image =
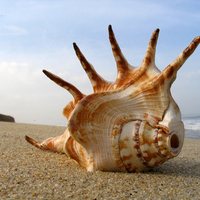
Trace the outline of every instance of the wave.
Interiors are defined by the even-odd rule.
[[[185,129],[192,130],[200,130],[200,116],[191,116],[189,117],[183,117],[183,119],[182,119],[184,123]]]
[[[200,119],[200,115],[198,114],[199,115],[195,114],[197,115],[184,115],[183,114],[182,119],[188,120],[186,119]]]

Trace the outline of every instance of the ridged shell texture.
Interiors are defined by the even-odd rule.
[[[183,64],[196,48],[200,41],[200,37],[196,37],[186,49],[170,64],[161,72],[155,65],[155,53],[159,30],[155,30],[150,39],[145,56],[140,67],[131,66],[124,57],[116,40],[111,26],[109,26],[109,38],[117,67],[117,77],[115,82],[109,82],[105,80],[96,72],[94,68],[86,59],[76,44],[73,44],[76,54],[88,76],[95,92],[89,95],[84,95],[74,86],[55,75],[45,70],[42,71],[53,81],[70,92],[73,96],[74,100],[68,103],[63,112],[68,121],[68,127],[64,134],[55,138],[49,138],[41,143],[26,136],[27,141],[40,149],[51,150],[66,154],[75,160],[89,171],[94,171],[98,170],[105,171],[114,171],[133,172],[146,171],[165,162],[165,161],[178,155],[182,149],[184,138],[184,126],[181,120],[181,113],[170,92],[171,85],[175,79],[177,72]]]

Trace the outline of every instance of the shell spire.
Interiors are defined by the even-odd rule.
[[[130,65],[124,56],[118,44],[110,24],[108,30],[110,43],[117,67],[117,77],[115,82],[111,83],[103,79],[95,70],[93,66],[89,63],[75,43],[73,45],[77,56],[82,66],[86,72],[93,86],[94,93],[87,95],[82,94],[76,87],[57,76],[43,69],[43,71],[49,78],[60,86],[68,90],[73,95],[74,100],[69,102],[62,112],[68,121],[68,126],[63,135],[53,138],[49,138],[41,143],[26,136],[26,140],[36,147],[45,150],[51,150],[67,154],[81,166],[85,167],[87,171],[113,171],[134,172],[147,171],[153,167],[163,164],[166,161],[177,156],[180,152],[182,148],[184,139],[184,125],[181,119],[181,115],[180,110],[172,97],[170,90],[171,85],[175,79],[177,72],[187,59],[194,51],[200,42],[200,36],[195,38],[187,48],[169,65],[161,72],[155,65],[155,60],[156,46],[159,33],[159,28],[154,31],[149,41],[145,55],[140,67],[134,67]]]

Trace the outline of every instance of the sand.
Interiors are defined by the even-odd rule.
[[[24,136],[28,135],[33,138],[41,141],[48,137],[60,135],[64,132],[65,127],[38,125],[21,124],[17,123],[0,122],[0,199],[132,199],[191,199],[200,199],[200,140],[196,139],[185,139],[184,147],[179,156],[154,169],[150,172],[144,173],[94,172],[87,172],[87,171],[65,155],[56,153],[49,151],[45,151],[35,148],[25,141]]]

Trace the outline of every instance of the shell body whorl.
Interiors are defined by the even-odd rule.
[[[155,54],[159,28],[154,31],[148,45],[145,56],[140,67],[134,67],[129,64],[123,55],[116,40],[111,26],[109,26],[109,38],[117,67],[117,77],[115,82],[109,82],[103,79],[86,59],[76,44],[74,43],[74,48],[77,55],[93,86],[94,93],[87,95],[82,94],[76,87],[47,71],[43,71],[48,77],[62,87],[66,89],[73,95],[74,99],[64,108],[63,113],[68,120],[68,127],[64,134],[55,138],[48,139],[40,143],[26,136],[27,141],[41,149],[47,149],[65,153],[89,171],[94,171],[98,170],[105,171],[116,171],[133,172],[146,171],[155,166],[157,166],[178,155],[182,149],[184,138],[184,126],[181,120],[181,113],[170,92],[171,85],[176,78],[176,74],[179,69],[196,48],[200,41],[200,37],[196,37],[186,49],[169,65],[161,72],[155,65]]]

